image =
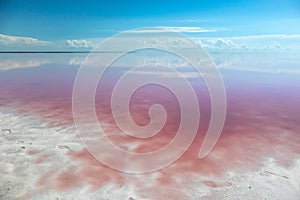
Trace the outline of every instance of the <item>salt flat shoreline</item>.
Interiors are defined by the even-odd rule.
[[[78,167],[79,163],[70,159],[67,153],[79,151],[84,148],[77,136],[74,127],[49,127],[47,122],[42,121],[36,117],[20,114],[7,109],[0,109],[1,146],[0,149],[0,174],[1,178],[0,187],[0,199],[111,199],[177,199],[220,199],[300,199],[300,158],[296,159],[291,167],[287,168],[278,164],[271,158],[266,158],[260,168],[228,171],[226,174],[217,178],[209,176],[187,174],[180,176],[177,184],[172,184],[161,186],[159,190],[150,190],[152,184],[157,189],[156,184],[153,177],[156,177],[157,173],[143,175],[139,177],[131,175],[124,175],[123,180],[126,180],[120,185],[116,184],[112,181],[105,184],[100,187],[91,189],[87,183],[83,182],[75,188],[65,188],[60,190],[56,182],[50,183],[47,181],[56,180],[45,176],[56,176],[57,172],[65,170],[71,167]],[[139,179],[148,180],[141,185],[137,184]],[[44,176],[46,181],[42,181]]]

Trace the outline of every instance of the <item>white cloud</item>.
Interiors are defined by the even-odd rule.
[[[197,40],[197,42],[202,48],[210,50],[209,49],[217,50],[230,49],[238,48],[237,47],[237,46],[233,41],[229,39],[218,38],[216,39],[207,39]]]
[[[228,37],[226,38],[235,39],[263,39],[272,38],[279,39],[296,38],[300,39],[300,34],[264,34],[260,35],[254,35],[242,36]]]
[[[81,65],[84,61],[85,57],[81,57],[83,56],[79,57],[73,57],[69,59],[68,64],[71,65]]]
[[[9,46],[44,46],[49,44],[51,42],[39,40],[35,38],[28,37],[24,37],[12,36],[0,34],[0,46],[6,47]]]
[[[90,49],[94,47],[95,43],[89,40],[81,39],[83,40],[74,40],[56,41],[52,41],[52,42],[40,40],[35,38],[27,37],[16,36],[12,36],[1,34],[0,35],[0,50],[61,50],[66,50],[71,48],[75,48]]]
[[[238,51],[238,53],[225,52],[223,53],[210,53],[210,55],[213,59],[217,66],[222,69],[239,70],[247,71],[266,72],[283,73],[281,72],[290,73],[300,73],[299,65],[300,63],[300,58],[299,53],[293,52],[279,52],[274,51],[270,52],[263,50],[264,51],[250,52],[244,52]]]
[[[92,42],[87,40],[67,40],[66,42],[68,46],[75,48],[93,48],[94,46]]]
[[[199,27],[162,27],[160,28],[165,28],[165,29],[179,32],[188,33],[196,33],[211,32],[216,32],[215,30],[211,29],[206,29]]]
[[[279,50],[281,47],[281,45],[277,42],[273,41],[272,43],[274,47],[278,48]]]
[[[158,27],[158,29],[152,28],[154,29],[139,29],[128,31],[131,33],[164,33],[172,31],[184,33],[201,33],[212,32],[216,32],[216,30],[210,29],[206,29],[199,27],[177,27],[161,26],[162,27]]]
[[[25,57],[16,56],[8,55],[1,55],[0,58],[1,58],[0,67],[0,71],[3,70],[9,70],[11,69],[22,68],[37,67],[43,64],[49,63],[50,62],[48,59],[44,58],[37,58],[33,57],[33,58],[29,56]]]
[[[198,43],[203,49],[210,51],[230,51],[235,52],[240,51],[244,52],[257,51],[300,51],[300,34],[269,34],[267,35],[253,35],[245,36],[223,37],[200,37],[190,36],[190,38]],[[54,41],[45,41],[34,38],[26,37],[12,36],[0,34],[0,50],[72,50],[91,50],[102,41],[107,38],[98,38],[78,39]],[[213,32],[218,29],[204,29],[200,27],[194,27],[161,27],[159,29],[152,29],[134,30],[130,31],[128,35],[126,35],[126,44],[133,44],[137,39],[139,42],[141,47],[146,46],[153,45],[154,47],[158,47],[166,45],[176,48],[182,47],[183,48],[195,47],[193,43],[188,43],[184,40],[173,35],[170,30],[174,31],[192,33],[209,32]],[[119,45],[120,43],[116,39],[116,44],[112,47],[108,47],[108,51],[117,49],[122,50],[123,47]],[[141,33],[141,35],[136,36],[135,33]],[[148,40],[150,36],[152,40]],[[158,33],[164,33],[162,35]]]
[[[155,71],[147,71],[139,70],[141,71],[136,71],[132,72],[133,74],[140,75],[153,76],[157,76],[167,78],[174,78],[178,77],[176,73],[175,75],[176,72],[172,72],[159,70]],[[201,77],[201,74],[197,72],[177,72],[184,78],[190,78]]]
[[[219,38],[221,39],[214,40],[213,43],[214,47],[220,49],[229,48],[233,48],[235,47],[234,43],[230,40],[229,39],[225,39]]]
[[[217,50],[233,51],[235,52],[240,51],[244,52],[245,51],[262,51],[266,52],[275,51],[280,51],[280,52],[284,51],[299,52],[300,48],[300,34],[289,35],[285,34],[275,34],[271,35],[252,35],[246,36],[224,37],[220,38],[212,37],[193,37],[192,39],[196,40],[201,47],[207,50]]]

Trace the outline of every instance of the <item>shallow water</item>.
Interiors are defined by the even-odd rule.
[[[9,164],[12,169],[7,175],[15,181],[25,177],[21,183],[31,185],[12,197],[33,198],[40,198],[50,192],[60,197],[81,189],[85,193],[103,195],[100,190],[120,198],[153,199],[188,199],[202,196],[210,200],[213,194],[220,198],[235,186],[256,183],[248,180],[235,180],[234,177],[245,176],[244,173],[253,173],[260,176],[281,176],[285,185],[285,175],[290,181],[299,180],[299,175],[293,173],[294,165],[300,158],[299,116],[300,82],[299,74],[279,72],[266,72],[220,69],[227,95],[227,115],[222,135],[211,153],[204,159],[198,159],[198,153],[210,120],[211,105],[209,93],[202,78],[192,76],[187,78],[196,92],[199,103],[201,119],[196,138],[188,150],[172,165],[157,172],[139,175],[124,174],[109,168],[95,159],[81,143],[76,133],[72,112],[72,93],[74,80],[85,54],[41,55],[20,55],[6,55],[7,63],[0,73],[0,110],[3,116],[16,117],[16,121],[2,118],[2,141],[22,151],[15,153],[15,160],[8,156],[6,147],[1,149],[3,154],[4,172]],[[168,117],[164,127],[158,135],[146,140],[133,138],[122,134],[115,122],[110,109],[110,99],[115,81],[129,68],[118,66],[108,72],[99,83],[95,97],[97,115],[99,122],[106,125],[104,130],[112,141],[124,149],[130,149],[135,152],[148,152],[164,146],[176,135],[180,120],[180,106],[174,94],[162,87],[152,84],[139,89],[134,94],[130,103],[130,109],[133,120],[140,125],[146,125],[149,121],[148,108],[156,102],[165,107]],[[271,163],[290,174],[287,175],[261,170]],[[33,126],[37,132],[43,132],[43,137],[36,138],[38,134],[29,128],[24,130],[26,126]],[[296,184],[292,190],[296,196],[300,186]],[[120,189],[112,192],[111,187],[123,188],[127,193]],[[17,160],[22,155],[24,166]],[[24,145],[17,144],[18,140],[26,141]],[[25,175],[18,174],[23,170],[27,171]],[[23,123],[20,128],[14,122]],[[243,195],[249,194],[241,189]],[[86,116],[87,124],[90,116]],[[169,81],[175,81],[171,76]]]

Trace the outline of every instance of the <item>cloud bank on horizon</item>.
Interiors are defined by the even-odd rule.
[[[263,51],[274,51],[278,52],[282,51],[291,52],[300,52],[300,34],[280,34],[258,35],[223,37],[210,37],[190,36],[186,34],[189,37],[194,40],[203,48],[208,51],[244,51],[248,52]],[[54,41],[48,41],[35,38],[0,34],[0,51],[18,51],[35,50],[39,51],[46,50],[91,50],[104,40],[105,38],[70,39]],[[197,30],[205,30],[198,27],[189,27],[188,30],[185,30],[186,27],[173,27],[168,30],[186,33],[189,29],[193,32]],[[131,33],[144,33],[141,31],[135,30]],[[137,39],[141,39],[137,35]],[[148,34],[149,30],[147,30]]]

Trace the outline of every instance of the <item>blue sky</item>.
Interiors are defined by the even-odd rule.
[[[287,71],[298,71],[300,60],[300,0],[268,0],[262,1],[240,0],[226,0],[222,1],[204,0],[189,1],[185,0],[160,0],[144,1],[140,0],[126,1],[117,0],[103,1],[70,1],[30,0],[24,1],[18,0],[0,1],[0,51],[15,50],[91,50],[104,39],[125,30],[137,28],[163,26],[180,32],[195,40],[211,55],[219,67],[226,67],[248,69],[276,69],[283,69]],[[18,63],[14,60],[12,66],[23,66],[25,62],[30,66],[44,63],[46,59],[29,60]],[[2,67],[7,68],[6,64],[12,61],[4,54],[5,61]],[[73,57],[69,63],[75,63]]]
[[[32,0],[22,1],[13,0],[9,1],[1,1],[0,6],[0,33],[8,35],[23,36],[37,38],[44,40],[78,39],[83,38],[91,38],[109,36],[119,31],[134,28],[152,26],[193,26],[219,30],[217,36],[235,36],[259,34],[295,34],[300,33],[300,1],[292,0],[247,1],[243,0],[239,1],[235,0],[229,1],[198,0],[192,1],[185,0],[173,1],[168,0],[152,1],[143,1],[139,0],[127,1],[118,1],[114,0],[108,1],[51,1],[47,0],[37,1]],[[217,35],[209,33],[213,36]]]
[[[123,30],[144,27],[162,26],[167,27],[172,27],[192,37],[217,38],[243,37],[262,35],[278,35],[296,35],[300,34],[300,1],[294,0],[267,0],[263,1],[235,0],[227,0],[222,1],[218,0],[197,0],[191,1],[185,0],[143,1],[139,0],[125,1],[118,0],[102,1],[93,1],[89,0],[81,1],[57,1],[43,0],[39,1],[31,0],[23,1],[19,0],[12,0],[8,1],[0,1],[0,48],[22,48],[21,44],[11,46],[12,41],[24,41],[29,38],[28,42],[24,45],[35,43],[32,39],[44,42],[38,44],[46,46],[46,42],[57,42],[51,48],[55,45],[60,46],[64,44],[72,45],[76,43],[86,46],[91,43],[97,38],[103,38],[111,36]],[[14,36],[20,37],[14,40]]]

